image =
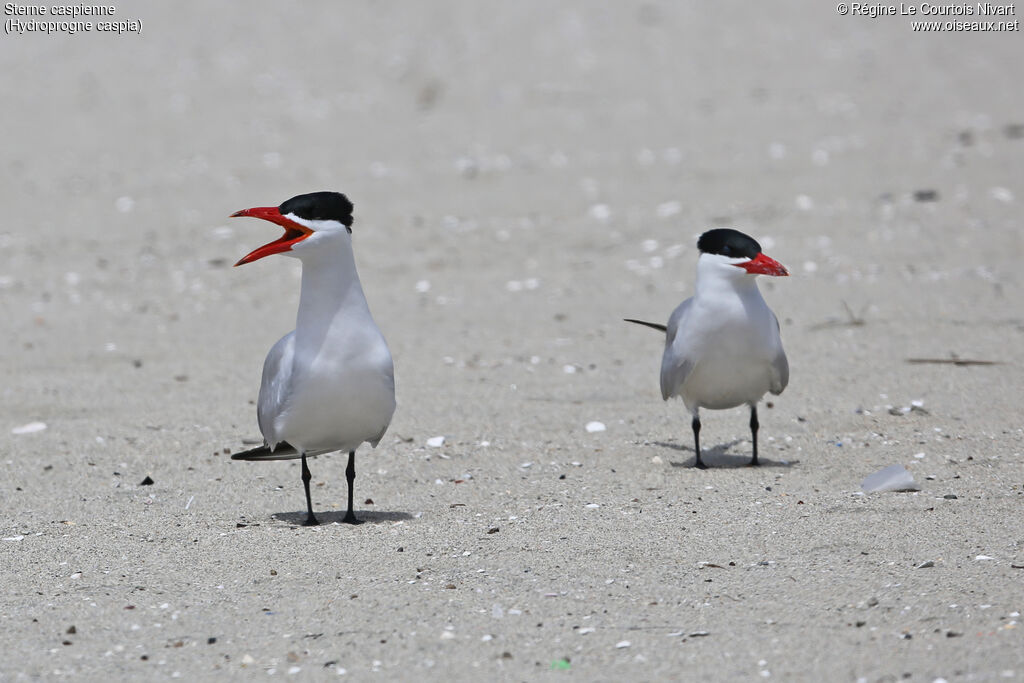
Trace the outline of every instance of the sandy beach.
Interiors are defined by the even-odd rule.
[[[1021,203],[1024,198],[1024,41],[1011,16],[867,16],[849,7],[788,1],[741,8],[660,2],[594,3],[311,3],[300,11],[262,0],[226,8],[197,2],[116,7],[115,20],[140,24],[117,32],[23,29],[12,21],[66,21],[66,17],[7,14],[0,49],[5,98],[0,281],[2,336],[0,680],[321,679],[387,680],[1024,681],[1024,328]],[[254,409],[266,350],[294,326],[301,264],[278,256],[233,269],[238,258],[280,234],[275,226],[228,215],[318,189],[343,191],[355,202],[354,247],[362,285],[395,359],[398,409],[381,445],[357,451],[356,508],[365,525],[345,526],[345,457],[312,459],[313,504],[324,525],[307,529],[298,462],[237,463],[229,455],[261,440]],[[658,384],[663,338],[622,318],[662,321],[693,291],[698,234],[720,225],[752,234],[793,276],[761,279],[761,291],[778,316],[792,372],[788,389],[761,409],[761,468],[748,468],[751,442],[744,409],[703,412],[706,471],[695,470],[689,417],[680,401],[662,402]],[[862,479],[894,463],[909,469],[920,491],[863,494]],[[943,30],[954,19],[1010,21],[1004,30]],[[938,31],[914,30],[920,18],[939,20]]]

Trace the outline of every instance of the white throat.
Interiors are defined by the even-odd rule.
[[[313,358],[317,356],[334,328],[349,326],[371,316],[357,273],[350,236],[346,233],[313,235],[309,239],[317,238],[317,244],[309,244],[307,249],[297,249],[293,252],[302,262],[301,292],[296,324],[296,358]]]
[[[698,298],[727,296],[760,294],[756,283],[757,277],[732,264],[742,262],[746,259],[730,259],[720,256],[708,254],[702,254],[698,260],[695,293]]]

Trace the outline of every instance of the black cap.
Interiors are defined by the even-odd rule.
[[[698,240],[697,247],[703,253],[722,255],[731,258],[744,258],[755,259],[761,252],[761,248],[758,242],[749,236],[736,230],[727,228],[716,228],[703,233]]]
[[[343,193],[324,191],[299,195],[287,200],[278,207],[279,212],[283,215],[291,214],[307,220],[333,220],[341,223],[348,227],[350,233],[353,220],[353,204]]]

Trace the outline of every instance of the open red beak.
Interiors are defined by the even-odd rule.
[[[238,261],[235,266],[245,264],[273,254],[289,251],[296,244],[311,235],[313,231],[306,227],[292,221],[282,215],[277,207],[258,207],[241,210],[231,215],[231,217],[254,217],[269,221],[283,227],[285,231],[284,235],[280,238],[256,249]]]
[[[747,262],[735,264],[738,267],[742,268],[751,274],[760,274],[772,276],[789,276],[788,270],[781,264],[763,253],[759,253],[756,258]]]

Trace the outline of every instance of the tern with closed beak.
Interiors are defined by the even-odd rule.
[[[695,294],[677,306],[666,325],[631,319],[625,320],[664,331],[666,335],[660,378],[663,400],[680,397],[691,414],[697,467],[704,469],[699,437],[701,425],[699,412],[701,408],[719,410],[749,405],[753,454],[749,465],[758,466],[758,428],[757,404],[767,392],[778,395],[786,388],[789,378],[789,366],[781,341],[778,320],[763,298],[755,281],[758,275],[785,276],[789,274],[785,267],[763,253],[757,241],[742,232],[726,228],[708,230],[698,238],[698,258]]]

